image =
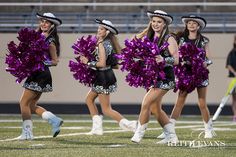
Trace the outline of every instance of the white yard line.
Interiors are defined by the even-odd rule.
[[[178,121],[178,123],[189,124],[191,122],[191,124],[202,124],[200,125],[192,125],[178,126],[174,127],[177,129],[192,128],[198,128],[198,127],[202,128],[203,126],[202,122],[199,121]],[[56,137],[59,137],[77,136],[79,135],[88,135],[88,132],[82,132],[78,133],[62,134],[61,134]],[[213,126],[229,126],[236,125],[236,124],[231,122],[225,121],[223,124],[223,121],[213,124],[215,125]],[[105,135],[107,133],[112,133],[129,132],[125,130],[110,130],[108,131],[104,131]],[[35,136],[34,139],[41,139],[48,138],[52,138],[52,136],[48,136],[50,135],[46,136]],[[0,140],[0,142],[12,141],[16,141],[19,139],[15,138],[12,138],[8,139]],[[149,128],[146,130],[162,130],[162,128],[160,127],[156,128]],[[72,121],[75,122],[91,122],[91,120],[78,120],[76,121]],[[104,120],[104,122],[108,123],[112,122],[109,120]],[[12,120],[4,120],[4,122],[12,122]],[[156,121],[150,121],[150,123],[156,123]],[[66,120],[63,122],[68,122],[71,120]],[[111,121],[114,122],[116,121]],[[186,122],[188,123],[185,123]]]
[[[192,121],[180,120],[175,123],[180,124],[203,124],[203,121],[198,121],[200,120]],[[92,124],[92,120],[64,120],[65,123],[86,123],[91,122]],[[231,121],[217,121],[212,123],[217,124],[227,124],[225,123],[230,124],[235,124],[236,126],[236,123]],[[22,120],[20,119],[18,120],[0,119],[0,122],[22,122]],[[116,121],[114,120],[103,120],[103,122],[110,123],[116,123]],[[33,120],[33,122],[46,122],[46,121],[38,119],[37,120]],[[149,123],[157,123],[157,121],[155,120],[150,120]]]
[[[88,132],[81,132],[79,133],[75,133],[65,134],[61,134],[56,137],[65,137],[72,136],[85,135],[89,135]],[[104,131],[105,135],[107,133],[116,133],[125,132],[129,132],[125,130],[110,130],[108,131]],[[175,128],[191,128],[200,127],[200,125],[192,125],[190,126],[181,126],[183,127],[179,126]],[[34,139],[39,139],[52,138],[52,136],[35,136]],[[9,138],[11,139],[0,140],[0,142],[15,141],[19,140],[16,138]],[[160,130],[163,128],[149,128],[146,130]],[[93,136],[95,135],[90,135]]]

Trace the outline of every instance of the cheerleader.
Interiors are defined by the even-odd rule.
[[[177,43],[174,37],[169,34],[168,27],[173,20],[172,16],[161,10],[157,10],[153,12],[149,11],[148,10],[147,14],[150,20],[148,27],[139,34],[138,33],[137,38],[142,38],[146,35],[152,42],[155,37],[159,38],[157,45],[160,47],[166,42],[169,44],[167,48],[163,51],[162,50],[161,55],[156,57],[156,62],[164,62],[165,64],[164,73],[165,71],[165,79],[157,79],[156,83],[151,87],[143,98],[141,110],[139,116],[138,126],[135,133],[131,139],[132,142],[139,143],[143,137],[149,121],[150,113],[152,112],[156,115],[157,119],[160,124],[168,134],[164,140],[157,142],[159,144],[164,144],[170,142],[177,143],[178,139],[175,133],[174,127],[165,112],[162,110],[161,105],[162,99],[167,92],[175,87],[175,78],[174,74],[173,65],[178,64],[178,48]]]
[[[39,20],[39,27],[37,31],[41,32],[46,38],[45,42],[49,42],[49,50],[48,54],[49,54],[51,60],[44,62],[45,66],[45,71],[39,71],[32,73],[32,75],[27,78],[23,85],[24,91],[20,100],[20,106],[22,118],[23,119],[22,134],[17,138],[20,140],[33,140],[33,126],[31,116],[33,112],[40,116],[44,119],[48,121],[52,128],[52,136],[55,137],[59,134],[60,130],[60,126],[62,125],[63,121],[62,119],[56,116],[52,113],[41,107],[37,105],[38,101],[43,93],[50,92],[53,90],[52,85],[52,79],[51,74],[49,68],[51,66],[56,66],[60,60],[58,59],[60,52],[60,45],[59,38],[57,34],[57,26],[61,25],[62,21],[54,16],[52,13],[45,13],[42,15],[37,13],[37,17]]]
[[[102,117],[99,113],[97,108],[95,104],[95,99],[98,98],[101,105],[102,110],[103,114],[108,116],[117,121],[120,127],[125,130],[134,131],[136,128],[137,121],[129,121],[123,117],[120,113],[112,109],[110,102],[110,93],[116,92],[117,86],[117,81],[114,73],[113,68],[117,67],[117,62],[113,55],[116,53],[120,53],[121,48],[115,35],[119,34],[117,30],[114,26],[111,21],[106,20],[102,20],[96,19],[95,22],[99,24],[97,32],[97,47],[94,53],[96,60],[88,62],[88,58],[81,56],[82,63],[89,65],[87,66],[95,70],[96,70],[96,77],[91,89],[88,93],[86,99],[86,103],[89,109],[92,119],[93,123],[92,128],[89,134],[96,135],[103,135]]]
[[[184,16],[182,17],[182,21],[185,25],[186,26],[184,32],[178,34],[177,36],[179,44],[179,47],[186,43],[191,43],[195,45],[196,45],[196,47],[204,49],[206,53],[205,59],[204,57],[205,62],[203,64],[206,69],[208,65],[212,64],[212,62],[209,58],[209,39],[201,34],[201,31],[205,28],[207,23],[205,19],[201,17],[193,15],[189,15],[191,16]],[[204,79],[206,80],[202,80],[200,84],[196,85],[196,87],[198,95],[198,105],[201,112],[202,117],[204,124],[205,129],[204,133],[204,138],[211,138],[216,135],[215,134],[213,130],[212,121],[210,118],[210,115],[206,102],[207,87],[209,84],[209,79]],[[176,120],[180,117],[181,112],[184,106],[186,98],[187,98],[188,92],[185,90],[180,89],[177,100],[170,117],[171,118],[171,122],[175,125]],[[187,62],[181,63],[187,67],[187,69],[191,69],[190,67],[192,66]],[[165,136],[165,132],[158,136],[158,138],[164,138]]]

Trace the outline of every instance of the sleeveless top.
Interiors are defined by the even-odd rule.
[[[98,68],[97,66],[96,71],[96,77],[94,82],[92,86],[92,90],[97,93],[100,94],[109,94],[116,91],[117,87],[117,81],[114,73],[112,69],[112,66],[118,63],[117,62],[113,57],[114,51],[110,40],[105,40],[104,39],[103,44],[105,50],[106,60],[106,67]],[[98,55],[100,53],[98,52],[98,48],[96,48],[95,55],[96,61],[100,60]]]
[[[182,46],[184,43],[189,42],[193,43],[194,44],[199,48],[203,48],[203,50],[208,42],[209,44],[209,39],[206,37],[201,35],[199,39],[196,39],[192,40],[187,37],[181,37],[179,40],[179,46]]]

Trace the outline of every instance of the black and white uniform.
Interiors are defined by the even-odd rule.
[[[153,86],[156,88],[167,90],[169,90],[175,88],[175,78],[173,66],[172,64],[166,64],[164,68],[165,75],[165,79],[163,80],[157,80],[157,83]],[[170,57],[172,57],[168,49],[168,47],[165,51],[161,52],[161,55],[165,61],[165,58]],[[168,41],[168,40],[171,35],[170,36],[169,34],[165,36],[164,40],[167,41]]]
[[[114,73],[112,67],[114,65],[114,61],[113,56],[114,51],[110,40],[104,40],[103,45],[105,49],[106,59],[106,67],[100,68],[96,68],[96,77],[94,82],[92,86],[92,90],[97,93],[100,94],[109,94],[116,91],[117,87],[117,81]],[[98,61],[99,60],[98,55],[98,48],[97,48],[95,53],[96,61]]]
[[[33,73],[32,74],[32,75],[27,78],[23,85],[24,88],[34,91],[41,92],[51,92],[53,91],[52,84],[52,80],[51,73],[48,66],[45,65],[45,71],[37,71]],[[52,37],[50,37],[46,39],[46,42],[49,42],[49,44],[53,42],[55,43],[55,39]]]
[[[205,49],[206,44],[209,43],[209,39],[207,37],[200,35],[200,38],[192,40],[187,37],[181,37],[179,41],[179,46],[181,46],[185,43],[189,43],[189,42],[194,44],[199,48]],[[199,88],[203,87],[207,87],[209,84],[209,79],[205,79],[207,80],[203,80],[202,83],[197,86]],[[203,59],[208,60],[206,56],[205,57],[205,58]],[[188,66],[190,65],[185,65]]]

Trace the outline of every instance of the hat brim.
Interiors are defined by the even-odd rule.
[[[53,23],[58,26],[62,24],[62,21],[60,19],[46,16],[40,15],[42,14],[37,13],[36,16],[37,18],[41,19],[45,19]]]
[[[185,24],[187,24],[187,22],[193,20],[191,21],[195,21],[200,25],[201,29],[201,30],[205,28],[207,23],[206,22],[203,18],[197,17],[193,17],[183,16],[182,18],[182,22]]]
[[[102,20],[96,19],[95,18],[95,22],[101,25],[112,32],[113,34],[117,35],[118,34],[118,30],[114,27],[105,23],[102,22]]]
[[[159,17],[165,19],[165,20],[168,25],[172,23],[173,19],[173,17],[167,14],[155,13],[156,12],[147,11],[147,16],[151,19],[153,17]]]

